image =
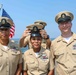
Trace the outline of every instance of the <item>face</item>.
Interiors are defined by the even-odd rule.
[[[3,28],[1,29],[0,30],[0,39],[4,40],[9,39],[10,29],[8,28]]]
[[[31,41],[30,39],[32,46],[32,47],[36,49],[41,47],[42,38],[40,37],[31,37]]]
[[[72,23],[69,21],[65,22],[63,22],[59,23],[59,28],[62,34],[69,34],[67,33],[71,32]]]

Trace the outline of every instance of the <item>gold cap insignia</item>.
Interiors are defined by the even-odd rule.
[[[1,24],[6,24],[6,22],[7,24],[6,19],[2,19],[1,22]]]
[[[61,17],[64,18],[66,17],[66,14],[62,13],[64,14],[61,14]]]
[[[33,31],[37,31],[37,27],[35,26],[34,25]]]

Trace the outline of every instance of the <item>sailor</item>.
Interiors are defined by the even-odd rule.
[[[53,58],[54,61],[53,62],[57,61],[56,62],[56,66],[55,64],[56,68],[55,66],[56,70],[56,75],[76,75],[76,35],[73,31],[72,33],[71,27],[72,29],[72,21],[74,17],[74,16],[71,12],[67,11],[64,11],[60,12],[56,15],[55,20],[57,22],[60,32],[61,30],[61,35],[54,40],[53,41],[51,47],[51,54]]]
[[[55,66],[51,65],[53,60],[52,59],[50,56],[50,51],[49,50],[44,48],[41,46],[42,38],[42,37],[39,30],[36,26],[34,26],[31,32],[30,39],[30,43],[31,41],[32,48],[27,50],[28,51],[25,51],[24,55],[23,59],[24,57],[24,70],[23,68],[24,72],[24,75],[53,75],[53,71],[54,67]]]
[[[20,40],[20,47],[24,47],[28,45],[30,49],[31,48],[32,48],[31,44],[29,38],[30,40],[30,36],[31,30],[33,27],[33,26],[37,26],[40,30],[40,32],[43,37],[42,45],[45,49],[49,49],[51,44],[51,41],[49,35],[46,34],[48,33],[44,30],[44,26],[46,26],[46,23],[41,21],[36,21],[35,23],[27,26],[26,28],[27,28],[24,32]]]
[[[22,55],[20,49],[19,51],[19,46],[13,41],[9,39],[10,29],[12,25],[12,23],[10,19],[6,17],[0,17],[0,75],[20,75],[22,68]]]
[[[45,26],[47,26],[47,23],[41,20],[38,20],[33,23],[38,24],[44,25],[43,26],[43,27],[41,31],[42,39],[43,37],[42,42],[42,46],[45,48],[49,49],[51,44],[51,40],[45,29]],[[46,34],[48,35],[45,35]]]

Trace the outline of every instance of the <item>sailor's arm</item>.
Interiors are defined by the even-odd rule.
[[[54,70],[55,69],[51,70],[50,71],[48,74],[49,75],[54,75]]]
[[[49,35],[47,35],[46,39],[45,37],[47,48],[50,49],[51,41]]]
[[[25,72],[24,70],[23,75],[28,75],[26,70]]]
[[[19,65],[18,63],[16,74],[14,75],[21,75],[22,67],[22,63],[20,63]]]
[[[27,41],[26,37],[29,35],[30,30],[26,29],[28,30],[25,30],[19,42],[20,46],[21,47],[25,47],[27,45]],[[26,38],[26,42],[25,41]]]
[[[49,36],[45,30],[40,30],[40,32],[43,38],[46,42],[47,48],[50,49],[51,41]]]

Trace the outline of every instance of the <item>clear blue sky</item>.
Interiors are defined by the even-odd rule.
[[[3,4],[3,7],[6,11],[11,17],[13,20],[15,24],[16,29],[15,34],[16,35],[12,38],[19,38],[23,35],[22,34],[26,28],[26,26],[27,26],[34,23],[36,20],[41,20],[46,22],[47,23],[47,27],[46,25],[45,29],[50,36],[52,38],[56,37],[60,35],[60,31],[59,31],[57,23],[55,21],[55,17],[58,12],[63,11],[65,10],[70,11],[74,14],[74,20],[72,21],[73,25],[72,27],[72,31],[76,33],[76,0],[0,0],[0,4]],[[1,10],[0,13],[1,15]]]

